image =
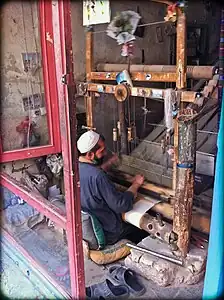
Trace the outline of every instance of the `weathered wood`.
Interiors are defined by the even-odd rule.
[[[192,218],[191,222],[192,228],[204,233],[209,234],[210,226],[210,217],[197,212],[198,211],[194,211],[192,214]],[[173,220],[174,210],[173,206],[168,203],[162,202],[164,203],[159,203],[155,205],[152,209],[154,211],[160,213],[166,218],[172,220]]]
[[[141,76],[144,82],[147,73],[151,72],[152,77],[157,74],[164,73],[171,76],[166,76],[168,83],[171,79],[174,83],[176,80],[174,74],[176,70],[176,65],[141,65],[131,64],[130,69],[131,75],[133,80],[140,80]],[[216,68],[215,66],[187,66],[186,74],[187,78],[196,79],[194,80],[200,79],[207,80],[212,78]],[[110,80],[116,76],[117,72],[120,72],[128,68],[128,64],[97,64],[97,72],[93,74],[95,80],[97,76],[102,78],[100,74],[103,74],[104,72],[112,74]],[[153,81],[156,78],[152,78]]]
[[[161,89],[142,87],[132,87],[130,88],[131,94],[131,96],[138,97],[148,98],[156,100],[163,100],[164,98],[164,93],[165,89]],[[113,94],[115,93],[115,89],[117,85],[114,85],[102,83],[89,83],[86,89],[90,92],[102,93]],[[188,91],[183,91],[181,95],[181,102],[188,102],[193,103],[195,102],[196,92]]]
[[[90,29],[86,32],[86,78],[87,82],[90,82],[91,80],[91,74],[93,67],[93,33],[92,28],[88,28]]]
[[[130,72],[130,76],[132,81],[137,81],[156,82],[176,82],[176,75],[175,70],[172,72],[168,72],[170,73],[164,72],[151,72],[153,71],[145,72]],[[116,81],[116,78],[118,74],[118,72],[91,72],[91,78],[92,80],[103,81]]]
[[[180,8],[179,10],[178,8],[177,15],[177,21],[176,30],[177,34],[176,43],[176,71],[177,75],[176,88],[180,90],[182,90],[186,88],[187,82],[186,83],[187,78],[186,73],[187,69],[186,64],[187,58],[186,51],[187,47],[186,40],[186,18],[185,13],[181,12]],[[173,173],[173,182],[172,187],[175,191],[176,190],[177,182],[177,166],[176,168],[178,153],[178,127],[176,119],[174,121],[174,152]]]
[[[177,45],[176,68],[177,80],[176,85],[177,89],[182,89],[186,87],[186,70],[187,72],[186,59],[187,59],[186,52],[187,47],[186,42],[186,18],[185,13],[178,9],[177,14],[177,23],[176,28],[177,36],[176,47]]]
[[[192,213],[192,219],[191,224],[192,228],[205,234],[209,234],[210,228],[210,216],[204,214],[199,211],[195,208]],[[168,220],[173,220],[174,213],[174,209],[173,205],[166,202],[160,202],[152,207],[151,210],[157,213],[159,213],[165,218]],[[143,200],[147,200],[147,196],[140,193],[138,193],[136,200],[136,201]],[[115,184],[119,189],[123,191],[127,189],[128,188],[119,184]],[[158,193],[159,192],[163,192],[163,188],[161,191],[159,187],[154,186]],[[164,192],[168,195],[170,194],[164,190]],[[147,183],[143,186],[147,187]],[[169,191],[172,192],[172,190]]]
[[[91,80],[91,74],[93,67],[93,33],[91,29],[89,29],[86,33],[86,78],[87,82],[90,82]],[[93,128],[94,124],[94,117],[93,115],[95,98],[93,92],[91,92],[85,97],[86,115],[86,122],[88,127]]]
[[[196,148],[196,124],[190,120],[195,116],[195,112],[191,109],[185,109],[178,114],[178,149],[177,172],[176,197],[174,205],[174,213],[173,230],[178,236],[178,243],[177,243],[183,257],[186,257],[190,240],[190,235],[192,212],[193,201],[194,193],[194,176],[195,170]]]

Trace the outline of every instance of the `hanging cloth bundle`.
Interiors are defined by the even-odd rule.
[[[134,34],[136,30],[138,23],[140,19],[141,18],[139,14],[133,11],[123,11],[118,14],[114,18],[110,24],[108,26],[107,31],[107,35],[114,39],[116,39],[119,45],[127,43],[132,41],[136,39],[135,38]]]
[[[141,18],[139,14],[133,11],[123,11],[118,14],[117,14],[109,25],[107,29],[107,35],[111,37],[112,38],[117,40],[118,45],[122,45],[122,50],[121,55],[125,57],[129,57],[133,56],[134,45],[133,41],[135,40],[135,34],[140,18]]]

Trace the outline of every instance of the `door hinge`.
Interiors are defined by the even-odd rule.
[[[63,74],[61,78],[61,80],[62,84],[63,84],[67,85],[68,83],[68,75],[70,74]]]

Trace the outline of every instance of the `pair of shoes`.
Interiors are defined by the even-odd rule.
[[[95,299],[99,300],[119,298],[118,299],[126,298],[129,296],[129,292],[127,287],[123,285],[120,285],[116,286],[108,279],[106,279],[106,280],[100,283],[98,283],[86,288],[86,293],[87,299]]]
[[[126,298],[131,294],[132,294],[136,297],[142,296],[145,292],[145,287],[140,284],[137,278],[135,273],[130,269],[120,266],[113,266],[109,268],[108,274],[105,281],[101,283],[95,284],[91,286],[86,288],[86,296],[90,299],[97,299],[102,300],[108,298],[112,299],[117,298],[121,299]]]

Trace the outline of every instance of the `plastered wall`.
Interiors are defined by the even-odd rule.
[[[39,69],[32,75],[25,72],[22,60],[22,53],[31,52],[36,52],[40,53],[40,44],[39,21],[37,7],[35,2],[19,1],[10,1],[1,6],[1,81],[1,131],[4,151],[19,149],[21,148],[21,136],[16,131],[16,127],[26,116],[30,116],[30,119],[36,123],[37,132],[41,134],[41,145],[48,144],[48,133],[46,116],[33,116],[31,112],[25,112],[23,106],[22,97],[44,92],[44,87],[42,75],[42,70],[41,63]]]

